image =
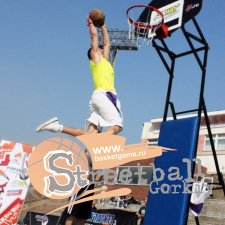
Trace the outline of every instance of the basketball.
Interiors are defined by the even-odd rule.
[[[89,18],[93,21],[94,26],[98,27],[99,28],[103,26],[105,22],[105,16],[104,12],[100,9],[92,9],[89,14]]]

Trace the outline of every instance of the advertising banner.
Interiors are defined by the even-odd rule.
[[[0,143],[0,225],[12,225],[16,224],[20,214],[23,203],[26,197],[30,182],[27,175],[27,161],[34,147],[30,145],[24,144],[8,141],[2,140]]]

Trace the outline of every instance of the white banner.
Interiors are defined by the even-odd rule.
[[[33,151],[34,147],[30,145],[13,142],[2,140],[0,143],[0,225],[16,225],[23,205],[24,200],[25,200],[30,183],[30,181],[27,175],[27,161],[29,157],[31,152]]]

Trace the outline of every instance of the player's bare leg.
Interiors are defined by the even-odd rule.
[[[61,132],[75,137],[81,135],[83,135],[89,133],[99,133],[97,126],[91,123],[89,124],[87,132],[84,130],[79,128],[75,128],[67,126],[62,126],[64,125],[60,124],[57,117],[54,117],[46,121],[37,127],[36,132],[41,132],[45,130],[52,132]]]
[[[121,127],[117,125],[113,125],[115,126],[111,126],[111,127],[107,129],[107,132],[111,132],[114,136],[115,135],[122,131],[122,127]]]
[[[69,127],[67,126],[63,126],[63,128],[61,132],[75,137],[80,135],[84,135],[86,132],[82,129]]]

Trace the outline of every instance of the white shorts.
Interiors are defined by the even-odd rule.
[[[123,127],[123,118],[121,110],[120,111],[121,105],[117,97],[116,100],[116,107],[107,96],[106,93],[108,91],[102,90],[95,90],[92,95],[91,99],[89,103],[89,117],[87,120],[87,125],[91,123],[96,125],[98,128],[105,127],[110,127],[116,125],[122,127]]]

